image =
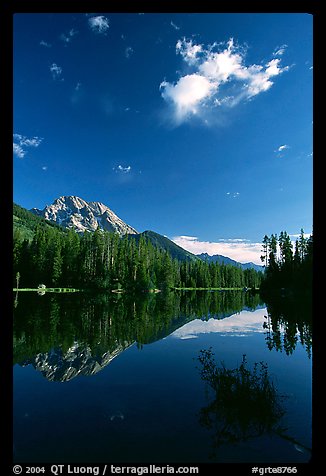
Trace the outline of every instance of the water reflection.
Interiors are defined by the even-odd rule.
[[[309,454],[302,444],[310,446],[311,406],[311,364],[298,339],[297,350],[290,356],[268,349],[265,340],[268,330],[263,327],[267,313],[266,305],[258,296],[243,292],[227,293],[190,292],[147,294],[141,296],[76,294],[40,295],[20,292],[14,310],[14,433],[17,461],[67,461],[164,462],[207,462],[211,441],[223,444],[218,460],[229,462],[256,461],[258,452],[262,462],[292,462],[307,461]],[[248,355],[248,369],[252,369],[255,361],[266,361],[279,390],[286,395],[285,412],[279,424],[277,419],[250,420],[248,414],[228,401],[228,392],[224,392],[225,417],[229,426],[221,436],[216,433],[223,428],[220,420],[216,421],[216,410],[221,412],[223,407],[215,404],[214,393],[206,400],[195,358],[200,350],[211,346],[229,370],[238,365],[243,354]],[[262,427],[267,429],[270,421],[289,430],[282,437],[265,433],[246,443],[228,443],[226,431],[233,434],[233,438],[254,435]],[[199,424],[198,415],[202,407],[202,422],[211,421],[211,429]],[[145,347],[139,352],[136,347]]]
[[[93,294],[59,295],[50,294],[41,297],[33,294],[21,294],[15,297],[14,322],[14,362],[23,366],[31,364],[43,374],[47,379],[57,381],[67,381],[79,375],[93,375],[111,362],[113,358],[135,342],[139,346],[157,341],[169,335],[188,322],[199,318],[205,321],[221,319],[240,311],[244,308],[253,309],[262,304],[259,296],[240,292],[216,293],[189,292],[183,293],[148,294],[136,297],[124,295]]]
[[[230,316],[220,319],[211,318],[207,320],[196,319],[186,324],[172,333],[172,337],[183,339],[197,338],[202,334],[215,333],[213,332],[223,335],[243,337],[251,333],[264,333],[263,323],[266,312],[265,306],[263,309],[258,309],[254,312],[245,310],[241,311],[241,314],[233,314]]]
[[[150,294],[139,296],[100,294],[51,295],[40,296],[20,293],[14,300],[14,362],[23,366],[32,365],[51,381],[68,381],[80,375],[88,376],[96,374],[127,348],[134,343],[140,348],[145,344],[154,342],[172,334],[172,337],[183,339],[196,338],[200,333],[217,332],[232,335],[246,335],[251,332],[265,332],[267,344],[270,350],[284,348],[287,352],[292,352],[299,338],[306,347],[307,352],[311,352],[311,326],[302,319],[293,320],[289,309],[287,314],[274,304],[268,306],[268,314],[264,323],[265,306],[258,295],[242,292],[195,292],[189,292]],[[252,313],[256,308],[261,308],[261,312]]]
[[[312,345],[312,305],[311,300],[307,299],[299,302],[290,299],[275,298],[267,302],[267,316],[265,316],[264,328],[266,344],[270,350],[283,351],[288,355],[292,354],[299,342],[304,346],[309,357],[311,357]]]
[[[287,428],[282,427],[282,418],[286,412],[283,403],[285,396],[280,394],[269,373],[267,364],[263,362],[256,362],[248,369],[246,356],[244,354],[241,363],[237,368],[227,369],[223,361],[219,364],[215,361],[213,352],[211,348],[201,350],[198,359],[200,365],[199,369],[201,378],[210,391],[211,400],[208,405],[202,408],[199,415],[199,421],[202,426],[212,431],[212,448],[211,459],[218,458],[219,454],[218,450],[222,445],[243,442],[260,437],[265,434],[277,436],[293,443],[298,451],[302,452],[306,451],[310,453],[311,449],[307,447],[288,434]]]

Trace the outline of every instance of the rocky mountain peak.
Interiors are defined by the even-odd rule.
[[[137,234],[138,232],[132,227],[119,218],[109,207],[100,202],[88,202],[77,196],[61,196],[54,201],[52,205],[48,205],[42,210],[34,208],[30,211],[35,214],[41,216],[48,220],[53,221],[62,226],[74,229],[78,232],[83,233],[86,231],[94,231],[98,228],[112,232],[116,232],[121,235],[128,234]]]

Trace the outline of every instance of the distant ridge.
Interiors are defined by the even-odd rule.
[[[265,267],[258,265],[257,265],[251,262],[245,263],[240,263],[230,258],[226,257],[225,256],[216,254],[211,256],[206,253],[202,253],[197,255],[196,256],[204,261],[208,262],[217,263],[215,262],[222,264],[222,263],[234,266],[242,267],[240,268],[245,269],[254,269],[258,271],[264,272]]]

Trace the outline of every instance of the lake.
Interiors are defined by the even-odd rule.
[[[296,309],[280,304],[266,305],[259,296],[244,292],[187,291],[143,295],[136,299],[131,296],[80,293],[56,294],[19,293],[14,310],[14,462],[55,463],[203,463],[207,462],[292,463],[308,462],[311,458],[312,394],[311,317],[309,309]],[[243,417],[236,408],[227,415],[214,404],[214,393],[203,379],[199,359],[200,352],[209,349],[213,352],[216,364],[228,369],[238,369],[245,354],[248,371],[253,371],[255,363],[267,365],[268,375],[277,393],[282,411],[270,428],[263,421],[247,422],[243,429]]]

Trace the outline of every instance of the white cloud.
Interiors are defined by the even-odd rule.
[[[191,71],[181,77],[174,83],[163,81],[160,85],[162,97],[172,105],[175,118],[178,123],[186,119],[192,114],[203,112],[203,106],[216,106],[233,107],[241,101],[250,99],[259,94],[270,89],[273,84],[273,78],[288,70],[289,66],[281,67],[279,58],[273,58],[264,65],[253,64],[248,66],[244,65],[245,55],[244,48],[235,45],[234,38],[230,38],[224,47],[216,43],[205,47],[201,44],[197,44],[184,38],[177,41],[176,46],[176,53],[181,55]],[[232,95],[228,94],[232,88]]]
[[[245,86],[246,92],[247,90],[247,95],[248,97],[252,97],[260,93],[268,90],[273,84],[273,83],[269,78],[271,77],[265,72],[261,72],[257,69],[256,73],[252,76],[251,80]]]
[[[259,265],[263,265],[260,259],[262,244],[260,243],[255,243],[242,239],[237,239],[213,242],[207,241],[201,241],[196,237],[183,235],[181,236],[172,237],[172,241],[178,245],[194,254],[208,253],[210,256],[217,254],[228,257],[241,263],[252,262]]]
[[[192,64],[196,63],[198,58],[197,57],[203,50],[202,45],[193,45],[193,44],[192,40],[187,41],[184,37],[183,40],[179,40],[176,44],[176,53],[182,54],[181,55],[187,63]]]
[[[44,139],[37,137],[29,138],[20,134],[13,134],[13,137],[17,144],[18,141],[19,146],[25,146],[30,147],[28,146],[34,147],[38,147],[42,141]]]
[[[275,49],[273,53],[273,56],[282,56],[285,52],[286,49],[288,45],[285,44],[281,46],[276,48]]]
[[[13,154],[20,158],[24,158],[24,157],[26,153],[23,149],[22,147],[15,143],[13,143]]]
[[[162,97],[166,100],[172,102],[175,108],[175,117],[179,123],[191,114],[196,114],[198,111],[198,107],[203,101],[207,99],[213,94],[215,87],[206,77],[197,74],[183,76],[174,86],[164,80],[159,87],[162,89]]]
[[[53,80],[62,80],[63,82],[63,78],[61,78],[62,72],[62,68],[55,63],[53,63],[50,67],[50,71],[52,75]]]
[[[255,65],[248,69],[249,71],[248,81],[243,88],[245,88],[247,97],[250,98],[262,92],[266,91],[271,88],[274,83],[270,78],[277,76],[283,72],[289,70],[288,66],[281,68],[279,64],[281,60],[277,58],[268,62],[265,66],[266,66],[265,70],[260,66]]]
[[[235,78],[242,79],[249,77],[249,70],[243,68],[242,63],[243,57],[235,51],[232,37],[227,44],[227,48],[220,52],[214,52],[210,51],[206,52],[205,59],[199,66],[199,70],[206,76],[213,80],[218,82],[218,84],[228,81],[230,77],[234,76]]]
[[[49,43],[43,40],[41,40],[39,44],[42,46],[49,48],[53,46]]]
[[[291,148],[289,145],[285,144],[281,145],[274,151],[274,152],[278,158],[283,158],[287,150]]]
[[[68,43],[70,43],[72,38],[78,33],[77,30],[71,29],[67,34],[63,33],[60,36],[60,38],[65,44],[66,47]]]
[[[36,148],[40,145],[43,140],[43,139],[35,136],[31,138],[29,138],[20,134],[13,134],[13,136],[14,141],[13,144],[13,154],[20,158],[24,158],[27,153],[26,147],[27,148],[31,147]]]
[[[241,238],[227,238],[229,239],[221,238],[223,239],[219,239],[218,241],[223,242],[235,243],[239,242],[237,243],[244,242],[250,242],[250,240]]]
[[[172,21],[171,20],[170,25],[176,30],[180,30],[180,27],[179,27]]]
[[[72,39],[68,36],[65,35],[67,34],[62,33],[59,38],[61,38],[59,39],[65,43],[69,43],[71,40]]]
[[[182,240],[195,241],[199,239],[196,237],[186,235],[182,235],[178,237],[175,237],[175,239],[178,238]]]
[[[279,146],[277,150],[279,152],[281,152],[285,150],[290,148],[290,146],[286,144]]]
[[[284,71],[286,71],[290,68],[287,66],[283,68],[282,69],[279,65],[281,60],[278,58],[274,59],[273,59],[265,65],[267,66],[267,67],[265,71],[266,76],[269,78],[273,76],[276,76],[280,74]]]
[[[125,51],[125,56],[128,60],[129,59],[131,55],[132,55],[134,51],[132,47],[130,47],[130,46],[126,48]]]
[[[106,34],[109,28],[109,20],[107,17],[103,16],[96,16],[88,19],[89,25],[92,30],[99,34]]]
[[[227,192],[226,195],[232,198],[238,198],[240,196],[240,192]]]
[[[130,172],[131,171],[131,167],[130,165],[126,167],[121,166],[123,165],[118,165],[117,167],[113,167],[113,170],[116,172],[118,172],[126,174]]]

